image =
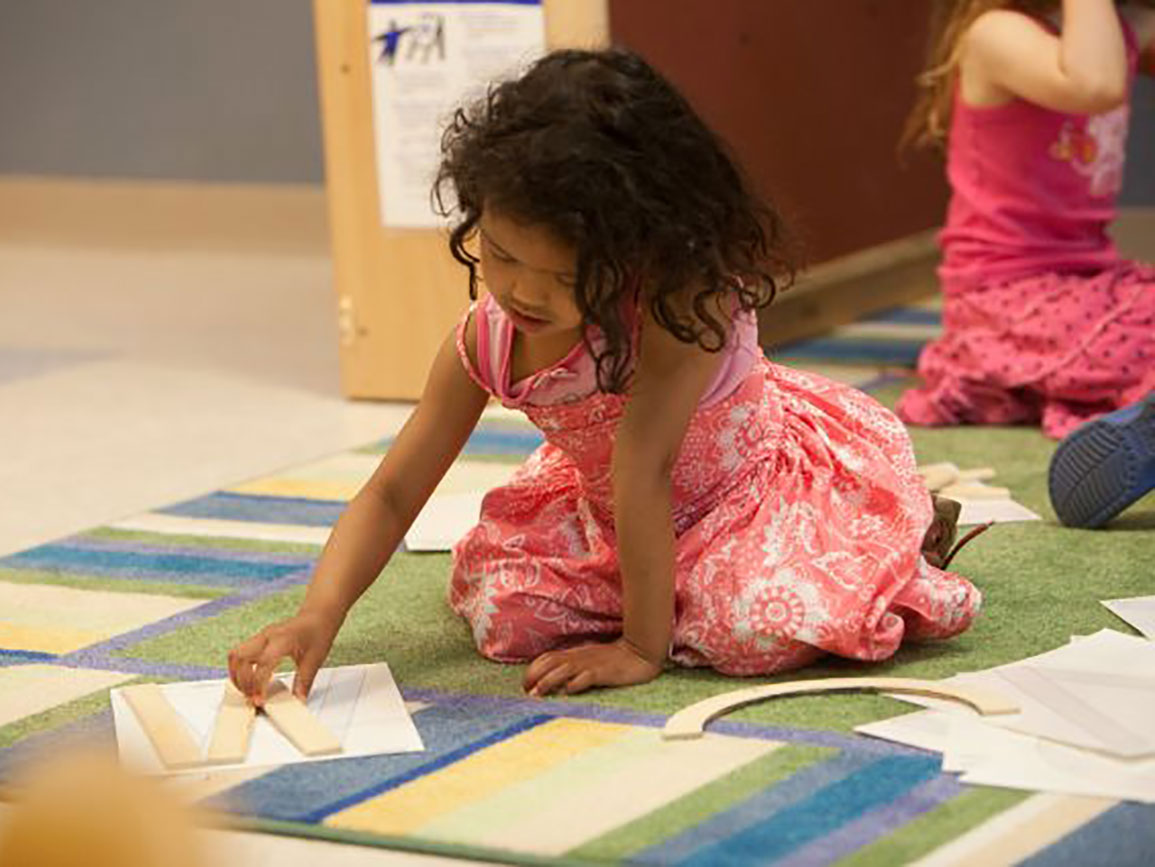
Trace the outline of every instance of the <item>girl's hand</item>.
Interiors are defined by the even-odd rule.
[[[561,651],[551,651],[541,655],[528,666],[523,682],[524,689],[532,696],[539,697],[553,693],[575,694],[596,686],[623,686],[647,682],[657,677],[663,671],[660,666],[644,658],[623,639],[610,643],[593,643]]]
[[[277,666],[285,658],[293,659],[296,669],[292,692],[302,700],[306,699],[317,672],[326,658],[343,619],[315,612],[301,612],[295,616],[265,628],[230,651],[228,659],[230,680],[257,708],[263,705],[268,685]]]

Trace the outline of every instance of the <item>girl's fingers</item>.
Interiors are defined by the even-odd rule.
[[[561,660],[556,666],[541,676],[531,691],[531,695],[540,696],[547,695],[555,691],[571,678],[576,672],[571,664]]]
[[[234,684],[242,694],[248,696],[252,690],[252,677],[255,660],[259,658],[264,651],[268,641],[266,634],[262,632],[242,643],[232,650],[229,655],[229,664],[230,676]]]
[[[564,693],[570,695],[582,692],[590,688],[595,685],[595,676],[592,670],[581,670],[576,674],[564,685],[563,689]]]
[[[543,674],[552,668],[558,660],[558,654],[554,652],[547,652],[533,660],[527,668],[523,680],[523,687],[526,692],[531,692]]]
[[[269,641],[264,650],[254,664],[251,677],[250,691],[246,694],[256,707],[263,706],[266,690],[274,672],[280,662],[290,655],[291,646],[287,640],[274,638]]]
[[[299,662],[293,683],[293,693],[304,702],[307,698],[316,675],[323,661],[323,656],[319,654],[308,654]]]

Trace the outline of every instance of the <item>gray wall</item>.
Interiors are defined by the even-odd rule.
[[[310,3],[305,0],[0,0],[0,173],[41,174],[258,182],[316,182],[322,178],[321,156]]]
[[[310,2],[306,0],[0,0],[0,173],[97,176],[255,182],[318,182],[322,174]],[[1155,206],[1155,80],[1140,81],[1135,97],[1124,204]]]
[[[1131,132],[1129,140],[1125,182],[1121,203],[1125,205],[1155,206],[1155,79],[1143,76],[1137,83],[1132,103]]]

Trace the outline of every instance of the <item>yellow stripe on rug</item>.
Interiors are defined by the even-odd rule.
[[[624,737],[632,731],[631,726],[560,718],[552,720],[474,753],[449,766],[329,816],[323,824],[331,827],[397,835],[408,834],[446,814],[492,796],[496,792],[530,779],[569,759],[576,753],[598,747]]]
[[[968,865],[1006,865],[1016,864],[1039,852],[1093,820],[1117,804],[1115,800],[1100,798],[1045,793],[1033,796],[916,861],[916,867],[962,867]]]
[[[33,626],[0,622],[0,649],[25,651],[54,654],[65,654],[99,642],[109,637],[110,633],[79,629],[39,625]]]
[[[604,745],[573,754],[570,759],[481,801],[449,813],[416,830],[419,836],[549,854],[560,854],[623,824],[628,823],[713,780],[780,747],[776,742],[712,736],[698,743],[663,741],[659,729],[638,727],[623,737]]]
[[[556,857],[656,810],[781,747],[779,742],[712,735],[693,741],[664,741],[658,728],[640,730],[629,749],[623,749],[599,769],[587,767],[569,777],[561,787],[527,787],[526,796],[509,806],[516,821],[500,823],[491,828],[468,828],[471,843]]]
[[[113,687],[132,679],[134,675],[117,672],[86,670],[40,663],[24,665],[13,665],[0,668],[0,726],[37,714],[100,690]]]
[[[196,518],[155,513],[144,513],[133,517],[121,520],[109,525],[112,529],[153,533],[161,535],[193,536],[211,538],[243,539],[261,541],[282,542],[323,546],[329,535],[329,528],[218,519]]]
[[[62,586],[0,581],[0,648],[55,653],[67,653],[204,604],[204,600],[143,593],[98,591]],[[66,616],[69,626],[59,625]]]
[[[328,479],[315,474],[299,475],[294,469],[276,475],[252,480],[226,488],[229,493],[336,501],[348,501],[359,491],[368,475],[352,478],[337,476]],[[434,492],[440,494],[486,491],[507,483],[517,465],[466,460],[454,462]]]

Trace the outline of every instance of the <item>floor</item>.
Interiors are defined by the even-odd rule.
[[[340,396],[336,330],[328,257],[320,219],[295,228],[294,243],[272,242],[259,231],[211,231],[204,244],[188,244],[189,235],[166,234],[153,223],[138,220],[131,232],[115,232],[99,220],[66,219],[59,234],[49,213],[37,213],[21,224],[0,199],[0,266],[0,555],[95,525],[366,442],[395,431],[407,415],[408,406],[347,402]],[[288,866],[323,863],[343,866],[447,862],[426,857],[247,834],[211,832],[215,863]],[[1121,232],[1126,249],[1155,236],[1153,212]],[[316,213],[316,193],[306,193],[305,212]]]

